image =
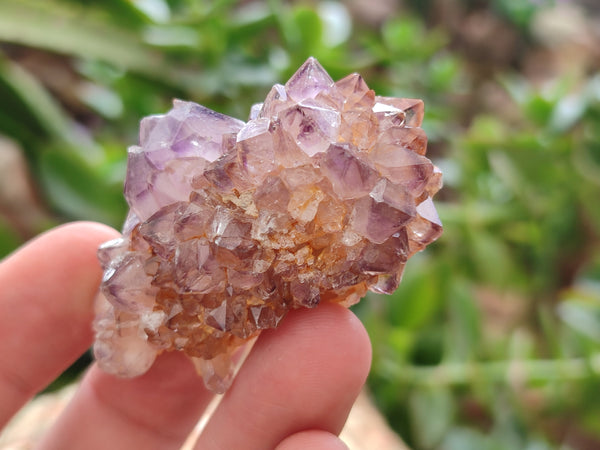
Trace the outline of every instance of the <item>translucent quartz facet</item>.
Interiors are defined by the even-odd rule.
[[[135,376],[146,372],[160,352],[178,350],[189,356],[209,388],[218,393],[226,390],[232,379],[234,351],[264,329],[276,327],[290,309],[315,306],[325,300],[351,306],[369,290],[390,294],[397,288],[407,259],[441,235],[442,227],[431,198],[441,188],[441,173],[426,157],[426,135],[420,127],[423,116],[423,101],[376,96],[359,75],[353,74],[335,83],[315,59],[310,58],[285,85],[274,85],[263,104],[253,106],[249,122],[244,123],[190,102],[176,101],[171,112],[142,119],[139,146],[130,147],[125,193],[130,209],[121,238],[105,243],[98,252],[104,275],[97,305],[95,355],[103,370],[122,376]]]

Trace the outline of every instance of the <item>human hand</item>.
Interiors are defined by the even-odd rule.
[[[350,311],[338,305],[325,304],[312,311],[300,310],[289,313],[278,329],[264,331],[196,444],[198,450],[235,449],[341,449],[346,447],[337,437],[368,373],[371,353],[368,337],[360,322]],[[57,228],[39,237],[0,263],[0,427],[4,426],[13,414],[81,355],[92,343],[93,301],[102,275],[95,253],[99,244],[117,236],[117,232],[100,224],[76,223]],[[161,355],[149,372],[135,379],[119,379],[102,372],[94,365],[87,371],[73,400],[40,444],[43,449],[168,449],[181,447],[212,397],[185,356],[175,352]]]

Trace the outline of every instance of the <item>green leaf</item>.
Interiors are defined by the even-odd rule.
[[[89,7],[81,8],[56,0],[47,0],[43,2],[32,0],[20,0],[16,2],[0,2],[0,40],[39,48],[89,59],[98,59],[124,69],[132,69],[147,74],[157,76],[161,66],[161,57],[142,44],[135,34],[104,20]]]
[[[554,102],[538,94],[534,94],[526,104],[524,110],[528,117],[538,125],[543,126],[547,124],[551,119],[555,106]]]
[[[448,327],[444,330],[447,332],[445,343],[445,360],[450,361],[466,361],[472,359],[476,354],[481,342],[481,320],[479,310],[471,293],[471,288],[467,282],[459,280],[453,280],[448,291],[447,305],[450,322]]]
[[[383,41],[388,50],[387,58],[395,59],[400,58],[406,61],[410,61],[414,64],[420,61],[425,61],[430,58],[446,44],[447,38],[445,34],[438,30],[426,30],[422,21],[417,18],[408,16],[400,17],[393,17],[384,24],[381,32]]]
[[[438,310],[440,302],[438,283],[435,279],[436,273],[433,269],[433,263],[423,254],[413,257],[407,266],[402,282],[398,290],[393,294],[393,298],[389,299],[389,317],[391,322],[400,327],[411,329],[418,329],[426,324]]]
[[[554,4],[554,0],[540,0],[533,2],[524,2],[520,0],[496,0],[494,3],[497,8],[510,20],[519,26],[524,28],[528,26],[534,17],[537,10],[543,5],[548,6]]]
[[[297,28],[303,49],[307,52],[311,54],[318,50],[322,44],[323,25],[319,16],[312,8],[298,7],[293,14],[293,19],[294,23]]]
[[[586,98],[582,95],[572,95],[568,95],[560,99],[555,106],[551,117],[549,126],[552,131],[556,133],[563,133],[572,127],[582,119],[586,111],[587,105]]]
[[[411,426],[416,439],[419,443],[420,447],[425,449],[436,448],[450,427],[454,417],[454,401],[448,389],[432,387],[417,390],[413,392],[410,398]]]
[[[6,256],[11,252],[17,248],[22,242],[22,240],[14,229],[0,216],[0,259]]]
[[[409,54],[411,48],[416,47],[414,43],[422,40],[424,33],[423,27],[421,23],[413,19],[404,18],[391,20],[385,23],[382,29],[382,37],[385,44],[391,51]]]
[[[92,11],[103,19],[115,23],[131,28],[139,28],[149,23],[150,16],[138,5],[144,1],[120,0],[104,0],[101,2],[91,2],[88,0],[63,0],[63,2],[72,5],[79,5],[84,4],[87,11]]]
[[[72,219],[81,219],[99,221],[117,227],[121,225],[124,219],[126,209],[121,186],[107,184],[85,161],[72,152],[52,150],[43,153],[40,159],[40,174],[47,198],[55,208]]]
[[[560,318],[573,329],[597,343],[600,343],[600,304],[587,304],[580,301],[572,301],[574,300],[561,303],[558,308],[558,313]]]
[[[429,70],[428,72],[430,89],[434,89],[438,91],[446,91],[452,88],[452,85],[458,76],[460,71],[460,66],[457,59],[450,55],[441,55],[432,60],[429,65]]]
[[[489,442],[488,440],[481,432],[463,427],[455,427],[447,434],[440,448],[442,450],[486,450],[490,449]]]
[[[505,243],[499,236],[482,229],[473,229],[468,235],[470,250],[475,266],[475,270],[478,278],[483,282],[490,283],[499,287],[511,286],[515,267],[513,259],[509,250]]]
[[[405,360],[414,343],[415,338],[415,334],[403,328],[397,327],[393,327],[390,331],[387,337],[388,344],[393,352],[393,354],[395,361],[401,360]]]
[[[65,142],[75,143],[73,139],[73,123],[56,101],[38,81],[35,77],[15,63],[0,58],[0,81],[8,87],[20,102],[24,114],[20,119],[24,122],[28,122],[32,119],[36,121],[43,130],[50,136],[61,139]]]

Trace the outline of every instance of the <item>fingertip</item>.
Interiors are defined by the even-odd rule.
[[[25,245],[3,260],[0,265],[0,327],[3,331],[3,338],[0,342],[0,352],[2,359],[0,370],[0,420],[0,424],[32,395],[46,385],[89,347],[92,339],[91,322],[93,314],[93,303],[102,274],[96,255],[97,249],[101,243],[118,235],[116,231],[103,225],[89,222],[77,222],[60,226],[42,234]]]
[[[56,227],[42,234],[32,242],[35,242],[40,240],[45,241],[50,236],[56,240],[65,240],[77,245],[84,245],[89,244],[95,253],[97,246],[104,242],[118,237],[120,233],[110,226],[96,222],[86,221],[77,221],[63,224]]]
[[[320,429],[335,434],[340,432],[351,408],[367,377],[371,359],[371,348],[367,334],[359,320],[351,311],[334,304],[324,304],[315,309],[292,311],[283,321],[278,329],[263,332],[203,434],[202,449],[233,448],[245,448],[250,449],[273,448],[287,436],[308,429]],[[232,428],[239,429],[239,436],[224,431]]]
[[[285,439],[277,446],[275,450],[349,450],[348,446],[337,436],[331,433],[321,430],[306,430],[292,435]]]
[[[173,449],[180,448],[198,420],[201,413],[212,398],[212,393],[207,391],[188,358],[180,352],[168,352],[160,355],[147,373],[135,378],[119,378],[103,372],[95,365],[87,372],[75,397],[42,442],[41,448],[116,448]],[[91,443],[98,443],[98,447],[90,447]]]
[[[53,311],[78,315],[79,319],[89,322],[93,313],[93,303],[100,281],[102,273],[97,256],[98,247],[103,243],[119,236],[118,232],[110,227],[99,223],[82,221],[63,224],[44,233],[39,236],[14,255],[15,284],[26,285],[24,278],[33,276],[35,282],[31,285],[28,297],[35,301],[40,302],[45,292],[55,294],[47,298],[55,302]],[[38,298],[34,300],[37,293]]]
[[[295,351],[300,354],[310,354],[321,355],[315,362],[322,363],[322,351],[328,353],[327,359],[331,368],[345,368],[346,379],[360,386],[365,382],[370,370],[372,355],[372,351],[370,339],[364,326],[358,317],[350,310],[338,304],[330,303],[325,303],[314,309],[301,309],[290,312],[278,329],[268,330],[261,336],[258,342],[258,346],[276,345],[282,338],[294,343],[294,347],[299,347]],[[316,379],[315,383],[320,384],[320,379]],[[304,384],[310,381],[305,378]],[[321,374],[318,370],[314,374]]]

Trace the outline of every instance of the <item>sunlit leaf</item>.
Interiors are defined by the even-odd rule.
[[[16,2],[0,2],[0,41],[12,42],[85,58],[98,59],[123,68],[133,69],[150,75],[160,67],[161,56],[143,45],[135,34],[102,19],[91,10],[70,6],[58,0],[47,0],[43,2],[32,0],[20,0]]]
[[[45,88],[41,85],[35,77],[15,63],[0,58],[0,79],[11,89],[14,94],[26,109],[31,118],[35,120],[48,135],[62,140],[67,142],[75,143],[73,139],[73,124],[71,120],[56,101]],[[20,119],[27,123],[27,117],[23,115]]]
[[[568,301],[562,303],[558,308],[559,317],[573,329],[593,340],[600,343],[600,304],[586,304],[575,301]]]

